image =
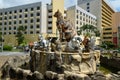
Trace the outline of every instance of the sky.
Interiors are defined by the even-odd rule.
[[[37,2],[40,2],[41,1],[46,4],[46,3],[50,3],[52,1],[50,0],[0,0],[0,8],[4,8],[16,6],[26,4]],[[109,3],[117,12],[120,11],[120,0],[107,0]],[[65,0],[65,6],[66,8],[70,6],[75,5],[77,2],[77,0]]]

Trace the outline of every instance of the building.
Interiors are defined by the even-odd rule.
[[[107,0],[78,0],[78,5],[82,8],[88,12],[92,13],[94,15],[97,17],[97,26],[100,31],[102,34],[101,33],[101,38],[102,42],[107,41],[108,41],[112,42],[113,38],[112,37],[112,31],[111,33],[112,29],[111,31],[112,27],[112,15],[115,11],[113,9],[108,3],[108,2],[105,1]]]
[[[112,23],[113,37],[113,42],[116,46],[120,47],[120,12],[115,12],[112,16]]]
[[[81,27],[86,24],[95,26],[96,28],[96,23],[97,19],[96,16],[95,16],[88,12],[76,5],[76,6],[69,7],[67,10],[67,20],[70,20],[71,23],[72,21],[73,27],[74,25],[77,32],[80,28]]]
[[[17,32],[17,28],[21,26],[24,26],[26,29],[25,34],[24,32],[25,36],[27,42],[32,42],[37,40],[38,34],[43,33],[43,34],[46,33],[46,14],[47,16],[46,11],[46,5],[44,5],[40,2],[36,2],[38,3],[35,3],[24,5],[13,7],[8,8],[0,9],[0,27],[2,28],[2,32],[5,39],[5,42],[3,43],[10,45],[17,45],[15,35]]]
[[[48,35],[53,36],[57,36],[58,32],[56,24],[56,18],[53,16],[56,11],[59,10],[64,16],[64,0],[56,0],[58,1],[54,0],[50,0],[52,1],[51,4],[47,4],[47,31]]]

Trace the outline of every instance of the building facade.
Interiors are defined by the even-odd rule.
[[[89,24],[87,25],[92,25],[96,27],[96,23],[97,19],[96,16],[95,16],[88,12],[76,5],[76,6],[69,7],[67,10],[67,15],[66,13],[67,17],[67,20],[70,20],[71,23],[72,21],[73,27],[74,25],[77,32],[80,28],[81,27],[84,25]]]
[[[118,47],[120,47],[120,12],[115,12],[112,16],[112,23],[113,37],[113,43]]]
[[[96,16],[97,18],[97,26],[100,31],[102,34],[101,33],[101,38],[102,42],[107,41],[108,41],[112,42],[113,38],[112,37],[112,31],[111,33],[112,29],[111,31],[112,27],[112,15],[114,12],[113,8],[110,8],[112,7],[108,4],[109,3],[104,0],[78,0],[78,5],[82,8],[88,12],[89,12]]]
[[[25,34],[24,32],[26,39],[27,42],[36,41],[37,39],[38,34],[42,33],[46,33],[46,14],[47,16],[46,11],[46,5],[44,5],[40,2],[36,2],[38,3],[35,3],[19,6],[8,8],[0,9],[0,26],[2,30],[2,33],[5,39],[5,42],[3,43],[7,44],[11,44],[16,45],[17,43],[16,44],[16,40],[15,36],[17,32],[17,28],[21,26],[25,27],[26,29]]]
[[[50,0],[52,1],[51,4],[47,4],[47,31],[48,35],[53,36],[57,36],[58,32],[56,24],[56,17],[55,19],[54,14],[58,9],[64,16],[64,0]]]

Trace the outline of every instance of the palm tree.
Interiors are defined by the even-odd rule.
[[[98,29],[92,25],[85,24],[87,25],[82,25],[84,26],[80,27],[80,31],[79,29],[77,33],[79,34],[77,35],[79,35],[83,33],[84,32],[85,32],[85,36],[89,36],[90,38],[94,33],[96,37],[97,35],[97,37],[100,36],[100,33]]]

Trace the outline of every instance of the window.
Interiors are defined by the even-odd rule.
[[[80,22],[80,25],[82,25],[82,22]]]
[[[9,19],[12,19],[11,15],[10,17],[9,15]]]
[[[48,18],[52,18],[52,16],[48,16]]]
[[[30,34],[33,34],[33,31],[30,31]]]
[[[77,28],[76,26],[77,30],[79,29],[78,25]]]
[[[90,7],[87,7],[87,11],[89,8]]]
[[[85,21],[85,18],[83,18],[83,21]]]
[[[14,26],[14,30],[16,30],[16,26]]]
[[[31,17],[33,17],[33,13],[31,13]]]
[[[9,25],[11,25],[11,22],[9,22]]]
[[[39,31],[36,31],[37,34],[39,34]]]
[[[29,11],[27,10],[29,9],[25,9],[25,12]]]
[[[9,27],[9,30],[11,30],[11,27]]]
[[[7,30],[6,26],[5,28],[4,26],[4,30]]]
[[[83,16],[85,16],[85,13],[83,13]]]
[[[33,23],[33,19],[32,18],[30,22]]]
[[[20,9],[19,12],[22,12],[22,9]]]
[[[40,7],[38,5],[37,10],[40,10]]]
[[[77,9],[77,14],[79,12]]]
[[[16,32],[12,33],[15,34],[16,34]]]
[[[5,16],[7,13],[8,12],[5,12]]]
[[[33,29],[33,25],[31,25],[30,28]]]
[[[4,25],[7,25],[7,22],[4,22]]]
[[[25,29],[27,29],[27,26],[25,26]]]
[[[27,20],[25,20],[25,23],[27,23]]]
[[[26,34],[27,34],[27,32],[23,32]]]
[[[10,14],[12,14],[11,10],[9,13]]]
[[[20,20],[19,23],[20,24],[23,22]]]
[[[76,21],[76,24],[78,24],[78,21]]]
[[[11,32],[8,33],[11,34]]]
[[[80,20],[82,20],[82,16],[80,16]]]
[[[14,18],[15,19],[18,17],[15,15]]]
[[[41,19],[37,19],[37,22],[41,21],[39,20]]]
[[[31,11],[33,11],[33,8],[31,8]]]
[[[2,20],[2,17],[0,17],[0,20]]]
[[[16,24],[16,21],[14,21],[14,24]]]
[[[49,21],[48,24],[52,24],[52,21]]]
[[[48,29],[52,29],[52,27],[48,27]]]
[[[39,25],[37,25],[36,28],[39,28]]]
[[[0,25],[2,25],[2,22],[0,22]]]
[[[6,32],[4,32],[4,35],[6,35]]]
[[[22,18],[22,15],[19,15],[19,18]]]
[[[50,13],[52,12],[52,9],[47,11]]]
[[[25,17],[27,17],[27,14],[25,14]]]
[[[37,13],[37,16],[40,16],[40,13]]]
[[[78,15],[76,17],[78,20]]]
[[[82,12],[79,13],[82,15]]]
[[[5,15],[4,20],[7,20],[7,17]]]
[[[16,9],[14,12],[15,13],[17,13]]]
[[[1,16],[3,14],[1,13],[0,13]]]
[[[90,3],[87,3],[87,5],[90,5]]]

